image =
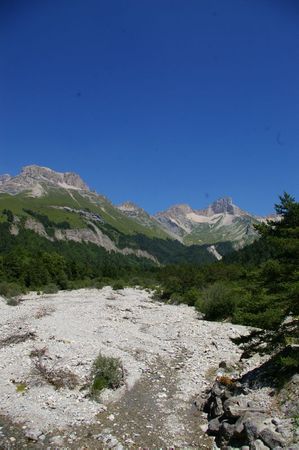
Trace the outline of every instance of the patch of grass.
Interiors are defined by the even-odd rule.
[[[17,383],[16,386],[16,392],[20,393],[24,393],[27,389],[27,384],[23,383]]]
[[[101,354],[99,354],[93,364],[91,374],[91,383],[90,392],[92,397],[96,398],[99,393],[105,388],[116,389],[123,383],[124,377],[124,372],[122,364],[120,358],[107,357]]]

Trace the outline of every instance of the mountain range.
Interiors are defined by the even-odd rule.
[[[196,210],[185,204],[176,205],[153,216],[131,201],[115,206],[105,196],[90,190],[80,176],[72,172],[60,173],[45,167],[31,165],[23,168],[20,174],[16,176],[5,174],[0,176],[0,221],[7,219],[7,211],[11,211],[11,234],[17,234],[21,226],[31,230],[50,240],[71,240],[79,242],[89,242],[105,248],[107,250],[149,259],[163,263],[167,258],[166,253],[183,255],[190,251],[194,253],[196,246],[200,254],[204,254],[213,259],[220,259],[224,249],[239,248],[256,240],[257,234],[253,225],[267,219],[249,213],[236,206],[230,197],[222,198],[212,203],[208,208]]]

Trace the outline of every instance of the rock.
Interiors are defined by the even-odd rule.
[[[226,400],[232,397],[233,395],[233,394],[229,389],[225,389],[223,393],[221,398],[225,401]]]
[[[226,422],[222,422],[221,428],[221,432],[222,438],[225,442],[229,442],[232,437],[234,436],[235,432],[235,428],[234,424],[230,424]]]
[[[243,433],[244,429],[244,417],[242,416],[236,421],[235,426],[235,432],[239,435],[241,435]]]
[[[227,363],[225,361],[221,361],[219,364],[219,368],[221,368],[226,369],[227,367]]]
[[[221,426],[221,424],[218,418],[216,418],[211,420],[210,420],[208,424],[208,434],[215,436],[219,431]]]
[[[205,434],[208,430],[208,424],[202,424],[201,426],[200,424],[200,428]]]
[[[246,399],[241,397],[232,397],[224,401],[223,408],[225,413],[227,417],[233,418],[237,418],[244,414],[248,408],[248,404]]]
[[[277,418],[273,418],[272,421],[273,424],[277,426],[280,425],[281,421],[281,420]]]
[[[201,394],[200,396],[199,394],[195,399],[193,403],[194,407],[199,411],[203,411],[205,403],[206,403],[206,399],[202,398]]]
[[[32,430],[28,430],[25,432],[25,436],[29,439],[34,441],[38,441],[38,440],[43,433],[41,432],[43,431],[38,430],[30,429]]]
[[[64,442],[64,441],[62,437],[58,435],[59,436],[55,436],[51,438],[50,444],[58,446],[63,446]]]
[[[254,441],[251,445],[251,449],[254,450],[269,450],[269,446],[268,448],[261,440],[258,439]]]
[[[266,445],[272,449],[272,448],[279,447],[284,447],[285,445],[285,441],[283,437],[279,434],[267,428],[264,428],[259,434],[259,436]]]
[[[221,399],[218,397],[216,397],[214,402],[212,403],[211,408],[211,415],[212,417],[216,417],[221,416],[224,412],[223,405]]]
[[[248,420],[244,422],[244,428],[249,441],[251,441],[255,440],[258,436],[258,429],[255,423],[254,423],[249,420]]]
[[[223,386],[219,385],[221,384],[217,382],[213,385],[211,392],[214,396],[218,396],[219,397],[223,394],[224,390]]]

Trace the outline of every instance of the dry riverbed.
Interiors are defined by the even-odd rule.
[[[248,332],[245,327],[228,324],[213,323],[200,320],[194,309],[183,305],[175,306],[152,301],[151,294],[143,290],[129,288],[117,292],[107,287],[101,290],[87,289],[41,296],[34,294],[27,295],[18,307],[9,306],[0,298],[0,448],[21,448],[64,447],[73,448],[172,447],[211,448],[213,442],[204,434],[205,418],[193,410],[192,403],[195,396],[205,390],[211,383],[220,362],[224,360],[232,364],[238,361],[241,352],[229,339]],[[116,391],[105,390],[98,403],[88,397],[88,385],[92,363],[100,352],[105,355],[121,358],[125,371],[125,384]],[[43,363],[49,371],[56,371],[73,375],[78,385],[55,389],[36,368],[36,351],[43,349]]]

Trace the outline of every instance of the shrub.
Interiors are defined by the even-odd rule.
[[[117,280],[119,281],[115,281],[112,285],[113,290],[120,290],[125,288],[125,283],[121,280]]]
[[[54,283],[50,283],[43,288],[43,293],[46,294],[52,294],[57,293],[59,289],[58,290],[58,286]]]
[[[18,295],[22,294],[23,290],[17,283],[0,282],[0,295],[6,298],[7,299],[11,299],[18,296]]]
[[[169,300],[169,303],[176,305],[184,302],[184,299],[182,295],[178,293],[174,292],[176,293],[172,293]]]
[[[8,298],[6,301],[7,305],[12,306],[18,306],[20,303],[20,299],[16,297],[12,297],[14,298]]]
[[[232,289],[228,287],[225,283],[220,282],[216,282],[203,290],[201,295],[201,299],[196,301],[196,306],[198,310],[204,314],[207,320],[218,320],[227,318],[232,316],[235,309],[236,302],[234,298],[234,293]]]
[[[200,299],[200,295],[199,290],[195,288],[191,288],[184,293],[183,298],[183,303],[185,303],[190,306],[192,306]]]
[[[107,357],[101,354],[100,353],[94,362],[91,373],[92,382],[90,390],[93,397],[96,397],[100,391],[106,388],[116,389],[121,385],[123,381],[124,375],[123,367],[120,359],[111,357]]]

